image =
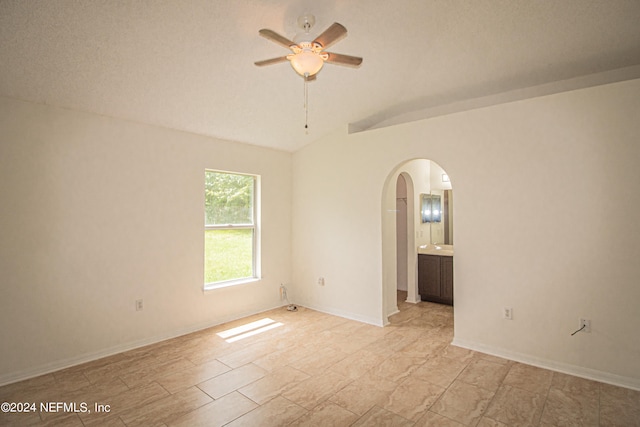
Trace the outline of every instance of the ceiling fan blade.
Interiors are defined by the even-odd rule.
[[[258,31],[260,35],[284,47],[289,48],[297,44],[286,38],[271,30],[267,29],[262,29]]]
[[[336,22],[328,28],[314,40],[314,42],[320,44],[324,50],[325,49],[332,45],[347,35],[347,31],[345,27],[340,24]]]
[[[274,58],[260,61],[256,61],[254,64],[257,66],[265,66],[279,63],[287,61],[287,57],[283,55],[283,57]]]
[[[328,56],[327,60],[325,62],[334,64],[347,66],[356,67],[360,66],[363,60],[361,57],[358,57],[327,52]]]

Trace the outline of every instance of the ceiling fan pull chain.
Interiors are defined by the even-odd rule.
[[[304,80],[304,99],[305,119],[305,134],[308,134],[308,83],[306,77]]]

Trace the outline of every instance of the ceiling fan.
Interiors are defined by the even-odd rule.
[[[296,72],[307,81],[312,81],[316,79],[316,75],[322,68],[325,62],[332,64],[355,67],[361,66],[363,58],[324,51],[329,47],[346,36],[347,32],[346,28],[337,22],[333,24],[317,37],[313,39],[309,32],[315,22],[314,15],[304,15],[298,18],[298,25],[304,31],[295,36],[293,41],[269,29],[258,30],[260,35],[280,45],[289,49],[293,52],[285,56],[254,62],[258,66],[264,66],[289,61]]]

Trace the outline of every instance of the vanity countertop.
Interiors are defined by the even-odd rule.
[[[422,245],[418,247],[418,254],[432,255],[443,256],[453,256],[453,245],[437,244],[430,244],[428,245]]]

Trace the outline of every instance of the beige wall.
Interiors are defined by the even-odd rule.
[[[280,305],[278,285],[289,283],[290,301],[370,323],[384,324],[395,292],[394,193],[395,178],[408,159],[433,159],[449,173],[456,195],[455,336],[456,344],[640,389],[640,285],[640,225],[636,219],[640,203],[640,143],[640,80],[636,80],[510,103],[352,135],[341,129],[293,155],[99,116],[0,98],[0,322],[0,384]],[[216,168],[262,175],[263,279],[257,283],[202,293],[203,169]],[[591,318],[592,332],[569,337],[581,317]],[[500,317],[502,306],[514,307],[514,320],[508,322]],[[134,312],[134,300],[144,298],[145,310]],[[317,276],[325,276],[325,286],[317,285]]]
[[[455,342],[460,345],[588,377],[640,388],[640,285],[640,223],[637,219],[640,208],[640,79],[493,106],[367,132],[348,135],[342,130],[293,154],[293,280],[299,304],[382,325],[395,305],[389,303],[395,290],[394,199],[392,190],[400,166],[409,159],[427,158],[436,162],[449,173],[455,192]],[[569,336],[577,327],[580,316],[591,319],[592,332]],[[501,308],[513,307],[514,320],[502,320]],[[325,276],[325,287],[316,285],[316,276]]]
[[[290,282],[291,202],[291,154],[89,114],[0,98],[0,379],[0,384],[281,305],[278,285]],[[259,174],[262,178],[262,281],[203,293],[203,244],[204,168]],[[136,313],[133,301],[142,297],[145,310]]]

